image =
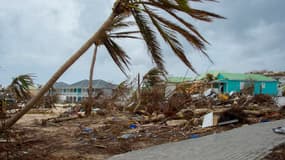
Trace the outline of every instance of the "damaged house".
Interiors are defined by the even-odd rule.
[[[168,97],[172,95],[174,91],[177,87],[179,85],[183,83],[192,83],[192,81],[193,79],[189,77],[167,77],[166,83],[165,96],[166,97]]]
[[[240,92],[246,90],[251,92],[249,93],[255,95],[260,94],[265,94],[273,96],[276,96],[278,93],[278,81],[272,78],[257,74],[251,74],[231,73],[225,73],[219,72],[221,73],[216,74],[214,78],[216,79],[211,82],[213,87],[213,88],[218,89],[221,93]]]

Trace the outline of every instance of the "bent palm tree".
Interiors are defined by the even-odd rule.
[[[30,109],[48,90],[67,69],[81,56],[94,44],[104,44],[107,48],[114,61],[121,69],[128,66],[127,55],[122,52],[114,52],[113,49],[118,47],[114,42],[105,36],[108,30],[113,23],[116,17],[124,15],[128,15],[133,17],[140,32],[146,44],[152,59],[159,69],[165,70],[163,60],[161,49],[154,29],[158,30],[157,31],[174,52],[187,67],[196,72],[184,53],[183,47],[176,36],[178,34],[185,38],[192,46],[200,51],[207,56],[205,49],[205,45],[207,42],[199,33],[194,26],[183,19],[180,15],[181,13],[198,20],[209,22],[214,18],[224,18],[216,14],[201,10],[192,8],[189,3],[196,2],[204,2],[201,0],[116,0],[113,7],[113,10],[111,14],[99,29],[85,44],[67,60],[42,88],[37,95],[28,102],[23,110],[7,121],[6,126],[1,126],[0,128],[10,127]],[[165,12],[172,18],[166,18],[160,15],[159,12]],[[215,1],[213,0],[203,0],[205,1]],[[182,24],[180,26],[176,23]]]
[[[30,98],[31,98],[31,94],[29,88],[34,85],[33,80],[33,76],[28,74],[23,74],[25,75],[20,75],[14,78],[13,79],[11,83],[8,87],[8,92],[12,94],[17,100],[22,100],[20,101],[27,100]]]
[[[31,98],[30,87],[34,85],[33,80],[33,76],[29,74],[23,74],[25,75],[20,75],[14,78],[13,79],[9,86],[5,89],[3,88],[2,101],[0,96],[0,114],[2,111],[2,114],[5,113],[6,107],[4,104],[5,98],[7,98],[11,96],[17,100],[18,101],[26,101]]]
[[[123,73],[126,75],[126,73],[124,67],[120,64],[122,63],[126,65],[127,67],[129,63],[130,65],[129,58],[125,52],[113,39],[124,38],[137,39],[141,39],[141,38],[132,34],[136,34],[140,32],[138,31],[113,32],[117,30],[126,28],[134,24],[133,22],[129,21],[124,21],[124,19],[128,17],[124,15],[120,15],[122,16],[117,16],[113,21],[111,25],[106,31],[106,33],[102,39],[100,43],[95,44],[95,47],[91,63],[89,76],[88,97],[88,102],[86,105],[86,110],[85,115],[87,116],[91,115],[91,110],[94,102],[93,97],[93,77],[94,69],[96,58],[98,46],[104,45],[115,62]]]

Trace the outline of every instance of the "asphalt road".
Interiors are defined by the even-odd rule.
[[[280,126],[285,126],[285,120],[281,120],[277,121],[257,124],[234,129],[226,132],[211,135],[194,139],[185,140],[180,142],[169,143],[148,148],[119,155],[113,156],[108,160],[230,160],[258,160],[263,158],[273,147],[277,145],[285,142],[285,135],[276,134],[272,130],[272,128]]]

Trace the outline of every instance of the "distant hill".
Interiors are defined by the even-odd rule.
[[[57,82],[52,86],[55,88],[63,88],[68,86],[70,85],[64,82]]]
[[[59,82],[55,83],[54,88],[88,88],[88,84],[89,84],[88,80],[81,80],[83,81],[76,82],[72,84],[68,84],[63,82]],[[93,88],[100,89],[106,88],[110,88],[112,89],[116,88],[116,85],[113,84],[105,81],[103,80],[93,80]]]

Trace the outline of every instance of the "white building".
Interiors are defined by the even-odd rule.
[[[55,89],[59,99],[59,102],[66,102],[70,103],[79,102],[88,97],[88,80],[84,80],[77,82],[70,85],[66,83],[61,82],[57,83],[54,85],[54,89]],[[94,80],[93,83],[93,95],[102,91],[104,95],[109,96],[111,95],[116,86],[117,85],[112,84],[102,80]]]

